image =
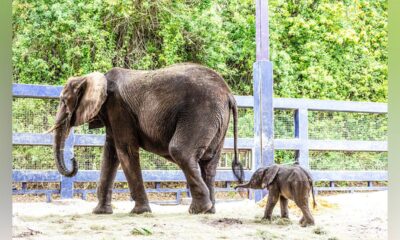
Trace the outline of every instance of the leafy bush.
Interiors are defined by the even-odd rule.
[[[14,82],[26,83],[63,84],[69,76],[83,74],[96,70],[104,72],[115,66],[130,68],[153,69],[183,61],[200,62],[220,72],[237,94],[252,95],[252,66],[255,60],[255,8],[252,0],[163,1],[99,0],[84,1],[80,0],[14,0],[13,5],[13,50]],[[316,1],[296,1],[270,0],[269,4],[270,24],[271,60],[274,65],[275,96],[286,97],[367,101],[387,101],[387,0],[369,1],[365,0],[351,1],[347,0],[339,1],[324,0]]]

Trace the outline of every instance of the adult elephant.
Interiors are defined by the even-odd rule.
[[[214,183],[217,165],[219,160],[230,118],[230,109],[233,113],[234,125],[234,157],[232,169],[237,179],[242,182],[243,169],[237,158],[237,108],[234,97],[222,77],[213,70],[197,64],[187,63],[173,65],[159,70],[147,71],[131,70],[115,67],[105,74],[95,72],[85,76],[69,78],[60,95],[60,103],[56,117],[56,125],[50,130],[55,132],[53,149],[58,170],[63,176],[72,177],[78,172],[77,161],[73,159],[72,170],[67,169],[64,159],[64,145],[71,127],[89,123],[90,128],[105,127],[106,136],[99,184],[97,190],[98,204],[92,212],[96,214],[112,214],[111,201],[112,188],[119,163],[126,177],[132,197],[135,201],[135,205],[131,213],[151,212],[143,182],[139,159],[139,147],[159,155],[177,164],[183,171],[188,183],[192,196],[192,201],[189,212],[194,214],[208,212],[215,213]]]

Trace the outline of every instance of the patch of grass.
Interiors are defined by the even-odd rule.
[[[73,227],[73,224],[71,223],[66,223],[62,225],[64,229],[67,229]]]
[[[229,237],[224,235],[223,236],[219,236],[216,238],[221,239],[229,239]]]
[[[54,219],[56,220],[52,220],[51,223],[63,224],[65,221],[64,219]]]
[[[263,218],[261,217],[256,217],[254,221],[254,223],[259,223],[266,224],[271,223],[271,221]]]
[[[282,238],[274,233],[269,232],[264,230],[256,230],[256,235],[257,237],[262,239],[263,240],[273,240],[280,239]]]
[[[76,233],[76,230],[72,229],[67,229],[69,230],[64,231],[64,235],[72,235]]]
[[[96,231],[106,230],[106,227],[103,225],[91,225],[90,228],[91,230]]]
[[[263,218],[257,217],[256,218],[254,221],[254,223],[267,224],[272,224],[284,226],[293,224],[292,223],[292,221],[290,219],[286,218],[282,218],[279,216],[272,216],[272,218],[273,219],[269,220]]]
[[[129,216],[141,217],[148,218],[152,218],[155,216],[150,212],[147,212],[139,214],[135,213],[129,213]]]
[[[71,216],[70,219],[70,220],[74,221],[81,217],[80,215],[75,214]]]
[[[148,212],[144,212],[146,213],[140,214],[141,217],[148,218],[154,218],[154,217],[153,213]]]
[[[137,235],[148,236],[153,234],[152,230],[147,228],[142,227],[139,227],[132,229],[130,232],[131,235]]]
[[[286,218],[276,218],[275,220],[274,218],[272,222],[277,225],[283,225],[283,226],[287,225],[291,225],[292,223],[292,221],[290,219]]]
[[[313,229],[313,233],[314,233],[318,235],[325,235],[326,233],[326,231],[321,227],[317,227]]]
[[[127,213],[116,213],[111,216],[115,219],[125,218],[129,216],[131,214]]]
[[[50,214],[46,215],[40,218],[44,219],[47,219],[56,217],[60,217],[57,215],[53,214]]]

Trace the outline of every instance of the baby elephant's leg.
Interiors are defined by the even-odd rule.
[[[301,226],[302,225],[303,225],[305,220],[304,216],[302,216],[299,222]]]
[[[271,216],[274,208],[276,204],[279,199],[279,191],[274,190],[270,190],[268,195],[268,199],[263,219],[271,220]]]
[[[281,215],[282,218],[289,218],[288,205],[288,199],[281,195],[280,197],[280,201]]]
[[[303,214],[303,217],[301,218],[300,223],[302,227],[306,227],[308,225],[314,225],[314,219],[309,208],[308,199],[303,199],[305,200],[297,201],[296,202],[297,206],[300,208]]]

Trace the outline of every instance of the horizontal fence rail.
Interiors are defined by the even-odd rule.
[[[299,163],[309,169],[309,151],[334,151],[387,152],[387,141],[330,140],[322,140],[308,139],[308,111],[315,111],[366,113],[387,114],[387,104],[382,103],[340,101],[299,99],[280,98],[275,98],[273,104],[274,109],[283,109],[294,110],[294,139],[274,139],[274,150],[293,150],[299,152]],[[13,170],[13,182],[61,182],[61,188],[65,187],[72,188],[74,182],[97,182],[101,172],[97,170],[81,170],[72,178],[64,178],[57,171],[35,170]],[[315,181],[388,181],[387,171],[352,171],[310,170]],[[58,86],[49,86],[22,84],[13,84],[13,97],[18,98],[34,98],[55,99],[59,97],[62,87]],[[13,145],[51,146],[53,142],[53,134],[37,133],[13,133]],[[185,178],[181,170],[142,170],[144,182],[183,182]],[[104,135],[88,134],[77,134],[72,132],[70,137],[71,147],[78,146],[103,146],[105,139]],[[239,108],[254,108],[254,96],[235,96]],[[62,190],[13,190],[14,194],[30,193],[35,194],[43,193],[47,195],[47,199],[51,199],[51,194],[59,194],[63,195]],[[238,148],[254,151],[255,143],[255,138],[238,138]],[[230,170],[217,170],[216,181],[234,182],[235,178]],[[361,190],[365,189],[370,190],[385,189],[385,187],[376,187],[372,186],[356,188],[333,187],[335,186],[317,188],[318,191],[333,190]],[[187,189],[160,190],[161,188],[148,189],[148,192],[156,192],[169,191],[177,194],[175,202],[179,202],[182,192],[189,193]],[[68,189],[69,197],[71,193],[80,194],[84,199],[87,193],[93,193],[94,189]],[[224,149],[233,149],[233,138],[225,138]],[[126,182],[123,172],[119,170],[115,182]],[[255,169],[245,170],[245,179],[249,179]],[[230,187],[217,189],[219,191],[234,191]],[[128,192],[125,190],[116,190],[116,192]]]

